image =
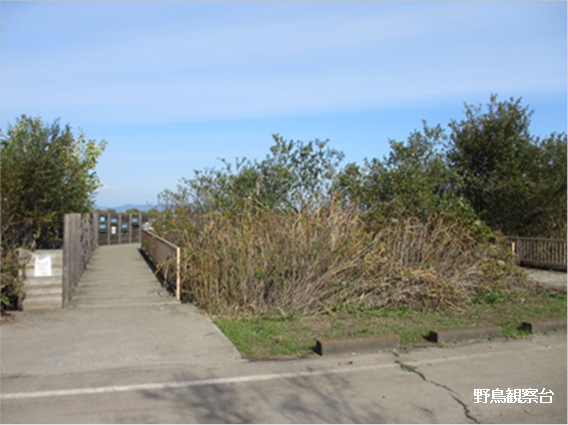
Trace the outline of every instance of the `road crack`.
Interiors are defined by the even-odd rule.
[[[467,406],[462,400],[457,397],[453,395],[452,394],[452,398],[462,406],[465,416],[472,421],[477,424],[481,423],[472,415]]]
[[[413,373],[421,377],[424,381],[428,383],[444,389],[450,393],[450,395],[462,408],[465,416],[475,424],[479,424],[480,423],[471,413],[467,405],[460,399],[455,391],[448,387],[442,384],[430,380],[426,378],[426,376],[415,367],[407,364],[402,363],[400,360],[396,360],[395,363],[399,364],[402,370],[408,372]]]

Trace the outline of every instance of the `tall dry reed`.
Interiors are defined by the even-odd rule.
[[[517,276],[505,246],[497,242],[480,242],[474,227],[436,215],[425,222],[414,219],[374,221],[372,229],[355,209],[346,209],[333,203],[314,212],[297,211],[285,213],[268,210],[255,210],[246,206],[240,211],[217,212],[189,220],[186,225],[167,236],[182,247],[183,297],[210,311],[238,311],[254,313],[265,313],[270,311],[311,313],[347,307],[359,309],[393,306],[410,306],[421,309],[462,308],[474,294],[484,291],[501,291],[511,287]]]

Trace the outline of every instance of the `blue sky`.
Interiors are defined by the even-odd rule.
[[[463,104],[486,104],[491,93],[498,93],[500,99],[521,97],[534,110],[531,131],[539,136],[567,129],[567,2],[116,2],[0,2],[0,7],[0,127],[4,130],[22,114],[41,117],[49,123],[58,118],[95,140],[106,139],[109,144],[96,170],[104,185],[96,197],[97,205],[116,206],[128,203],[154,203],[160,190],[175,188],[180,178],[193,176],[193,170],[219,166],[218,158],[263,158],[268,152],[274,132],[293,140],[330,139],[330,146],[346,153],[346,162],[361,162],[364,158],[388,155],[389,139],[403,140],[426,119],[432,125],[463,117]]]

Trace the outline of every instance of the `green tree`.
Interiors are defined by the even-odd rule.
[[[93,193],[101,186],[94,169],[106,145],[105,141],[88,140],[82,132],[74,136],[69,125],[62,127],[57,119],[52,125],[43,123],[39,117],[33,118],[23,115],[12,125],[8,125],[7,136],[1,143],[1,183],[2,249],[22,246],[33,248],[52,248],[61,246],[64,215],[68,213],[86,213],[93,209]]]
[[[541,140],[537,138],[535,143],[538,148],[538,152],[534,159],[535,164],[532,173],[531,191],[527,201],[527,211],[522,215],[524,225],[523,234],[534,236],[566,238],[567,202],[567,150],[566,135],[554,133]]]
[[[479,106],[465,105],[465,118],[460,121],[452,120],[449,126],[452,131],[448,148],[448,163],[463,179],[462,193],[479,216],[490,226],[510,235],[546,236],[566,234],[566,134],[553,134],[541,140],[530,134],[530,119],[533,112],[521,104],[521,99],[498,102],[497,95],[492,95],[485,111]]]
[[[287,141],[278,135],[273,135],[274,143],[265,159],[255,166],[260,179],[255,188],[261,203],[266,207],[285,210],[291,208],[302,210],[314,208],[320,206],[328,200],[335,176],[339,165],[344,157],[344,153],[328,147],[329,140],[324,141],[316,140],[305,143],[301,141]]]
[[[167,209],[172,210],[181,208],[197,212],[225,211],[242,206],[242,202],[250,202],[256,208],[285,210],[311,208],[317,207],[328,199],[338,166],[343,157],[343,153],[327,147],[328,141],[317,140],[306,143],[299,141],[287,141],[278,135],[273,135],[274,144],[270,149],[270,153],[261,161],[251,161],[245,158],[237,159],[234,164],[222,159],[224,167],[220,169],[207,169],[203,171],[196,171],[193,179],[182,179],[176,191],[166,190],[158,195],[159,203]]]
[[[358,202],[362,210],[390,217],[411,216],[424,219],[437,212],[465,213],[468,209],[464,202],[456,195],[460,180],[458,175],[449,168],[441,151],[445,135],[441,126],[430,127],[423,121],[423,130],[411,132],[406,142],[390,141],[391,149],[388,156],[381,160],[374,158],[370,160],[366,159],[363,168],[351,163],[338,175],[336,186],[343,194],[345,199]]]

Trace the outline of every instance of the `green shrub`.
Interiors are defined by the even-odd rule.
[[[3,313],[7,310],[12,310],[21,308],[21,288],[22,284],[19,280],[19,274],[18,272],[21,268],[15,251],[7,250],[2,250],[0,268],[0,286],[1,290],[0,294],[0,304],[1,312]]]

